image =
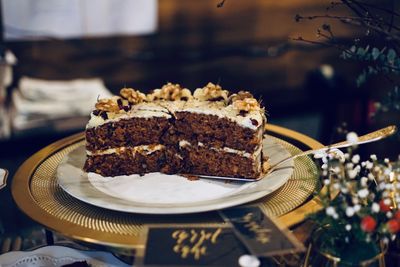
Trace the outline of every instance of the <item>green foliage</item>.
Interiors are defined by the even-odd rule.
[[[391,74],[398,75],[400,74],[400,58],[397,54],[395,50],[391,48],[387,50],[386,46],[381,49],[374,47],[371,49],[369,45],[362,47],[354,45],[347,49],[342,52],[340,57],[346,60],[355,60],[360,61],[367,65],[364,69],[359,75],[356,79],[357,86],[363,85],[371,75],[375,75],[382,74],[387,75]]]

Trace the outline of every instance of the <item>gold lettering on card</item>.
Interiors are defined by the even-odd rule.
[[[257,241],[263,244],[265,244],[269,242],[270,241],[271,229],[265,228],[260,225],[255,219],[254,221],[254,215],[251,211],[244,216],[242,218],[241,222],[244,223],[244,227],[254,234]]]
[[[216,228],[218,229],[209,231],[204,229],[198,230],[199,229],[181,230],[175,230],[172,234],[172,238],[176,240],[176,242],[173,248],[173,251],[181,256],[181,258],[187,258],[192,255],[195,260],[199,260],[202,256],[206,254],[209,247],[217,243],[218,237],[223,230],[220,228]]]

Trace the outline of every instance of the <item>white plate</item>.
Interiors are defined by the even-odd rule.
[[[135,175],[111,177],[103,177],[97,174],[84,172],[82,168],[85,160],[85,147],[82,146],[66,155],[58,167],[57,172],[58,183],[67,193],[80,200],[104,208],[118,211],[149,214],[173,214],[203,212],[221,209],[246,203],[260,198],[269,194],[279,188],[289,179],[293,172],[294,165],[293,161],[288,161],[279,169],[257,182],[231,182],[203,179],[192,181],[178,175],[168,175],[160,173],[151,173],[143,176]],[[288,151],[281,145],[275,142],[273,138],[266,137],[264,143],[264,153],[269,156],[272,164],[290,155]]]
[[[90,251],[83,251],[61,246],[47,246],[31,251],[13,251],[0,255],[0,266],[5,267],[58,267],[66,264],[70,264],[77,261],[85,261],[93,267],[128,267],[129,265],[122,262],[115,257],[110,253],[106,252]]]

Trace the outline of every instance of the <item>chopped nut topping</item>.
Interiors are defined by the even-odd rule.
[[[104,99],[99,99],[95,106],[96,109],[102,111],[118,113],[120,110],[118,103],[118,99],[120,99],[120,97],[114,96],[115,97]]]
[[[131,88],[124,88],[120,90],[120,94],[123,98],[128,100],[129,103],[133,104],[137,104],[142,102],[147,99],[146,98],[145,94]]]
[[[240,91],[236,94],[232,94],[229,98],[229,103],[232,103],[237,100],[243,100],[247,98],[254,98],[252,94],[250,92],[246,91]]]
[[[257,100],[253,98],[246,98],[242,100],[235,100],[233,103],[233,107],[238,110],[248,112],[260,110],[261,108]]]
[[[229,92],[226,90],[222,90],[221,86],[217,85],[214,84],[210,82],[205,87],[196,89],[194,93],[194,97],[199,100],[204,101],[222,101],[227,102],[228,100],[228,96]]]
[[[191,93],[189,89],[183,88],[178,84],[166,83],[168,84],[164,85],[161,89],[155,89],[152,94],[147,95],[147,101],[162,100],[167,100],[171,101],[180,100],[186,101],[193,98],[192,94]]]

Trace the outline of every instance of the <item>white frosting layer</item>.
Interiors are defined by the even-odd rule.
[[[210,147],[210,149],[220,152],[221,151],[229,153],[237,154],[243,157],[249,158],[256,159],[261,157],[261,154],[262,146],[260,146],[252,153],[247,152],[244,150],[238,150],[228,147],[218,148],[214,147]],[[182,140],[179,142],[179,146],[182,147],[188,146],[192,146],[192,144],[186,140]],[[206,146],[201,142],[198,142],[197,145],[198,146],[202,147]]]
[[[147,102],[143,102],[136,105],[131,110],[126,113],[116,114],[107,113],[109,118],[105,120],[100,116],[96,116],[92,114],[86,128],[96,127],[109,122],[114,122],[123,119],[127,119],[135,117],[145,118],[160,117],[171,118],[175,112],[180,111],[210,115],[214,115],[220,118],[226,118],[245,128],[249,128],[255,130],[261,127],[265,118],[263,109],[259,110],[255,110],[244,114],[243,116],[238,114],[240,112],[231,105],[225,106],[224,102],[220,101],[213,102],[211,101],[204,101],[193,100],[189,101],[167,101]]]
[[[116,114],[112,114],[108,119],[104,120],[101,116],[97,116],[92,113],[89,121],[87,125],[86,124],[86,129],[95,127],[111,122],[116,122],[124,119],[128,119],[136,117],[137,118],[147,118],[160,117],[164,117],[168,119],[172,117],[171,116],[166,109],[160,106],[153,103],[144,103],[149,105],[143,105],[139,104],[134,106],[133,109],[126,113]]]
[[[239,125],[243,127],[248,128],[255,130],[261,126],[263,121],[263,116],[264,110],[258,111],[252,111],[247,113],[243,116],[239,115],[239,111],[231,105],[227,106],[222,102],[218,102],[200,101],[195,100],[193,101],[188,101],[182,110],[183,111],[211,115],[215,115],[221,118],[226,118],[237,123]],[[252,120],[256,121],[255,126],[252,121]]]
[[[158,145],[144,145],[132,147],[125,147],[113,148],[104,150],[100,150],[95,152],[88,151],[88,149],[86,152],[88,156],[99,155],[116,154],[114,153],[119,154],[126,151],[127,150],[131,151],[133,154],[138,153],[145,154],[147,155],[159,150],[161,150],[165,148],[165,146],[160,144],[156,144]]]

